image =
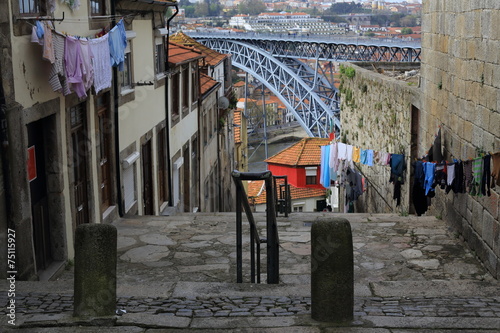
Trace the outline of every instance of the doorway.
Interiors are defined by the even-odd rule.
[[[90,148],[89,141],[87,137],[86,120],[86,103],[81,103],[70,108],[71,142],[72,147],[73,169],[74,209],[76,226],[85,223],[89,223],[89,205],[88,188],[89,184],[88,169],[88,161],[90,153]]]
[[[153,194],[153,188],[152,165],[152,157],[151,140],[149,140],[144,144],[142,146],[142,160],[143,182],[143,215],[154,215]]]
[[[44,128],[47,127],[43,119],[27,125],[28,139],[28,173],[31,201],[32,220],[33,234],[32,232],[36,264],[37,271],[46,269],[53,261],[51,246],[51,225],[49,215],[46,164],[46,143],[44,137]]]

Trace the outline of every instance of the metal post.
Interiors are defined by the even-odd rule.
[[[269,156],[268,154],[268,150],[267,131],[267,111],[265,101],[264,89],[264,85],[262,82],[261,85],[263,109],[264,123],[264,130],[265,150],[265,157],[267,160]]]
[[[274,195],[272,179],[271,177],[265,179],[266,189],[266,196],[267,212],[266,216],[267,236],[267,284],[279,284],[279,242],[278,238],[276,221],[275,216]]]
[[[237,283],[242,283],[242,226],[242,195],[241,191],[237,191],[236,198],[236,236],[237,258],[236,257],[237,264]]]

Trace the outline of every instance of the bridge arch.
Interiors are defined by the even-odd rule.
[[[329,94],[319,94],[315,91],[314,82],[319,80],[307,82],[290,67],[285,58],[281,61],[264,51],[252,45],[239,41],[223,39],[197,39],[204,45],[219,52],[232,55],[232,64],[236,67],[246,71],[261,82],[281,100],[307,133],[310,137],[327,137],[331,130],[331,124],[335,125],[335,131],[340,131],[339,108],[339,103],[336,92]],[[299,66],[291,66],[297,68],[301,67],[299,62],[294,59],[293,63]],[[299,71],[306,71],[302,67]]]

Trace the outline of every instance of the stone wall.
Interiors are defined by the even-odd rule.
[[[344,71],[341,77],[341,137],[342,141],[361,148],[392,153],[402,154],[406,155],[407,170],[404,184],[402,188],[402,196],[401,205],[397,206],[393,197],[394,185],[389,182],[390,174],[390,167],[381,165],[367,166],[355,163],[368,180],[368,190],[357,200],[355,208],[355,212],[372,212],[376,213],[395,212],[406,214],[410,211],[410,170],[409,166],[411,149],[411,129],[412,107],[420,108],[420,92],[414,83],[405,82],[376,72],[370,64],[360,63],[345,65],[352,69]],[[394,70],[410,71],[419,68],[418,64],[406,64],[404,68],[396,68],[397,64],[385,64],[376,63],[378,69],[387,68],[386,72]]]
[[[420,131],[421,139],[417,148],[422,155],[431,146],[437,126],[442,125],[443,133],[442,139],[444,156],[448,161],[454,158],[465,159],[478,157],[481,152],[500,152],[500,28],[500,1],[443,0],[439,1],[424,0],[423,5],[422,74],[421,85],[423,106],[420,119]],[[500,244],[499,199],[500,187],[492,191],[490,197],[477,197],[461,194],[448,194],[438,191],[433,203],[431,213],[440,216],[457,230],[493,275],[500,278]]]

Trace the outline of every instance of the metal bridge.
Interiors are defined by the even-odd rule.
[[[377,61],[420,62],[420,43],[382,41],[362,38],[334,38],[327,36],[300,36],[269,34],[237,33],[210,33],[188,32],[189,36],[196,39],[208,47],[219,52],[232,55],[232,65],[245,71],[261,82],[281,100],[296,119],[311,137],[327,137],[331,130],[330,126],[334,124],[336,133],[340,128],[340,103],[337,89],[333,85],[333,80],[328,80],[323,67],[318,65],[318,61]],[[315,70],[300,60],[311,59],[316,61]]]

